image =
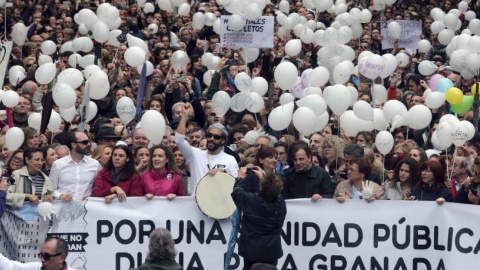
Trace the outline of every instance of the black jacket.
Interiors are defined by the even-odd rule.
[[[322,168],[315,166],[311,164],[309,169],[304,172],[297,172],[293,166],[285,171],[284,180],[284,187],[283,192],[285,199],[309,198],[315,194],[319,194],[325,198],[332,198],[336,187],[336,184],[332,182],[329,174]]]
[[[174,261],[163,259],[165,260],[149,260],[147,259],[144,264],[143,264],[139,267],[132,270],[183,270],[182,266]]]
[[[280,194],[274,202],[269,202],[257,193],[250,192],[255,186],[253,176],[246,179],[237,178],[234,189],[231,195],[236,205],[243,213],[240,232],[239,245],[239,255],[250,261],[257,263],[262,263],[274,261],[282,257],[283,253],[280,236],[287,211],[285,201]]]
[[[424,185],[421,190],[419,190],[415,187],[414,186],[411,190],[411,194],[413,197],[414,195],[417,200],[422,201],[434,201],[439,198],[443,198],[448,202],[452,202],[453,198],[450,190],[445,186],[441,186],[440,191],[436,192],[431,185]]]

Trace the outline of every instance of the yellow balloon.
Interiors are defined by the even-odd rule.
[[[471,88],[472,95],[475,95],[478,87],[480,87],[480,83],[474,83]],[[479,94],[480,96],[480,93]],[[480,100],[480,97],[479,98]]]
[[[445,95],[447,101],[451,104],[459,104],[463,99],[463,92],[459,89],[454,87],[449,89],[448,89]]]

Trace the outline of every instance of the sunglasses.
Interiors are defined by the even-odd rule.
[[[90,144],[90,141],[88,140],[84,140],[82,141],[78,141],[75,143],[80,143],[86,145]]]
[[[219,140],[223,138],[221,135],[214,134],[210,133],[207,133],[206,136],[206,138],[211,138],[212,136],[215,140]]]
[[[42,258],[46,261],[50,260],[53,256],[54,257],[61,255],[62,253],[51,254],[45,253],[39,253],[38,255],[39,259],[43,259]]]

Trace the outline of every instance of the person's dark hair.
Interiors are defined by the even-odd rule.
[[[360,159],[364,157],[364,149],[360,145],[354,144],[349,144],[345,146],[344,151],[344,155],[348,155],[352,156],[356,159]]]
[[[112,153],[107,165],[106,168],[110,170],[114,169],[113,160],[113,154],[117,149],[121,149],[125,152],[128,159],[122,170],[123,175],[127,178],[122,180],[130,180],[130,177],[136,173],[135,162],[135,158],[133,154],[129,148],[125,145],[121,144],[116,146],[112,149]]]
[[[371,174],[371,166],[370,162],[365,159],[355,159],[357,160],[353,160],[350,162],[350,166],[353,164],[357,164],[358,166],[358,172],[364,174],[365,180],[367,180],[370,178]]]
[[[145,148],[145,149],[149,150],[148,147],[144,146],[138,146],[138,147],[134,149],[134,157],[136,158],[137,155],[140,150]]]
[[[421,175],[422,170],[430,169],[432,171],[433,175],[434,182],[433,185],[433,189],[436,193],[440,191],[441,187],[445,185],[445,174],[441,164],[437,161],[433,160],[429,160],[423,163],[422,163],[419,169],[419,174],[417,175]],[[423,190],[424,183],[423,182],[420,176],[419,179],[414,187],[418,190]]]
[[[234,134],[237,133],[241,133],[245,135],[249,130],[244,126],[240,124],[236,124],[238,125],[234,125],[230,131],[228,137],[228,144],[233,144],[234,142]]]
[[[288,153],[289,148],[287,143],[286,143],[282,141],[279,141],[274,144],[274,148],[279,147],[284,147],[285,151]]]
[[[396,182],[400,181],[399,179],[399,175],[400,167],[404,164],[408,166],[410,171],[410,175],[409,179],[411,186],[415,185],[417,177],[419,164],[412,158],[403,158],[400,162],[398,162],[394,170],[394,181]],[[396,185],[396,183],[392,182],[392,185]]]
[[[261,167],[263,170],[263,166],[260,162],[260,159],[262,159],[270,157],[276,157],[277,152],[275,148],[268,146],[262,146],[258,151],[256,156],[255,159],[255,165]]]
[[[307,143],[303,141],[296,141],[291,145],[289,150],[288,153],[288,162],[290,166],[293,166],[293,161],[297,152],[301,150],[304,150],[307,156],[307,157],[311,158],[312,153],[308,143]]]
[[[411,150],[417,150],[419,153],[420,158],[420,162],[418,162],[419,164],[417,165],[419,165],[428,160],[428,157],[424,149],[420,147],[416,147]]]
[[[29,149],[31,148],[27,149],[26,149],[23,154],[24,158],[24,164],[26,164],[27,157],[29,160],[32,159],[33,154],[38,152],[42,153],[43,156],[43,154],[42,149],[38,148]]]
[[[366,141],[366,145],[369,146],[371,146],[374,142],[374,134],[373,136],[372,132],[366,131],[360,131],[355,137],[355,144],[358,140],[358,136],[360,136],[360,135],[364,137]]]
[[[28,126],[23,128],[22,129],[22,130],[24,134],[24,141],[22,146],[25,150],[27,147],[27,145],[26,144],[28,139],[34,138],[35,134],[38,134],[37,130],[36,130],[33,128]]]
[[[266,173],[260,180],[260,196],[261,196],[268,201],[272,202],[276,200],[281,192],[282,192],[283,187],[283,183],[279,176],[273,173]]]
[[[191,129],[188,133],[188,135],[190,135],[195,132],[201,131],[202,133],[202,139],[205,138],[205,130],[199,127],[195,127]]]
[[[78,131],[74,131],[70,132],[67,136],[65,141],[65,145],[69,148],[70,152],[72,149],[72,143],[75,143],[77,141],[76,136],[76,132]]]
[[[150,168],[153,168],[153,157],[154,151],[158,149],[162,149],[165,153],[167,160],[166,169],[173,172],[178,172],[178,168],[175,161],[172,150],[168,147],[164,145],[154,145],[150,150],[150,160],[149,164]]]
[[[238,166],[239,168],[244,167],[249,164],[254,164],[255,162],[256,161],[252,158],[247,157],[247,158],[242,159],[238,164]]]
[[[419,76],[415,74],[413,74],[409,76],[407,80],[407,85],[409,81],[413,81],[416,85],[420,85],[420,82],[421,80]]]
[[[150,234],[149,251],[147,258],[150,260],[169,260],[174,261],[176,254],[174,246],[174,242],[170,232],[164,228],[157,228]]]
[[[67,257],[68,253],[68,245],[66,241],[66,240],[56,236],[51,236],[53,237],[49,237],[43,242],[47,243],[51,241],[55,241],[56,239],[56,253],[65,254]]]
[[[25,152],[21,149],[18,149],[13,152],[8,160],[6,165],[5,166],[6,169],[9,170],[10,170],[12,161],[16,154],[21,153],[23,154]]]
[[[48,152],[49,149],[56,150],[51,146],[43,146],[39,148],[43,155],[43,157],[46,161],[47,158]]]

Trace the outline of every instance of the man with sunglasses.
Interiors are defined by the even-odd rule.
[[[42,244],[41,251],[38,256],[42,262],[36,262],[22,263],[15,261],[9,259],[0,254],[0,269],[30,270],[74,270],[72,267],[68,266],[65,260],[68,254],[68,245],[66,241],[58,237],[51,237],[46,239],[44,243]]]
[[[218,172],[225,172],[237,178],[238,166],[234,157],[224,152],[224,147],[228,133],[223,125],[219,124],[211,125],[206,132],[207,146],[207,150],[202,150],[189,145],[185,139],[186,129],[186,125],[192,106],[188,103],[183,105],[182,116],[175,135],[175,140],[185,159],[190,166],[191,178],[191,194],[195,194],[196,184],[206,175],[214,176]]]
[[[67,146],[70,150],[70,155],[68,155],[55,161],[52,166],[50,174],[50,179],[54,185],[55,191],[55,197],[64,201],[80,201],[85,199],[90,196],[93,186],[94,181],[98,173],[102,168],[98,161],[87,156],[90,152],[91,144],[90,140],[84,132],[80,132],[72,132],[67,136],[66,143]]]

